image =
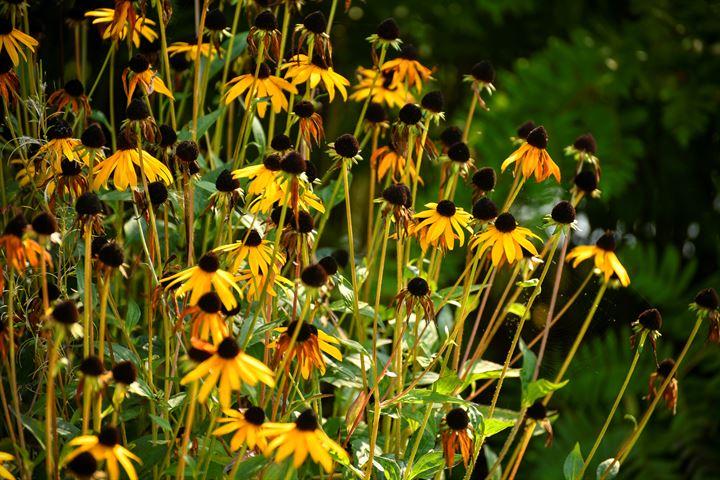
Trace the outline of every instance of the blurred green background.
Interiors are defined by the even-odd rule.
[[[547,128],[550,136],[549,152],[563,170],[563,185],[531,185],[522,192],[514,212],[522,224],[539,232],[542,219],[559,199],[567,199],[574,163],[562,150],[579,135],[590,131],[596,137],[602,169],[601,198],[582,201],[578,212],[582,231],[572,237],[575,243],[589,243],[607,228],[616,230],[621,240],[618,254],[633,279],[629,289],[609,291],[569,374],[572,382],[555,396],[550,408],[559,412],[553,447],[546,449],[542,438],[533,440],[517,479],[561,479],[563,461],[577,441],[586,454],[616,395],[631,359],[629,324],[646,308],[659,307],[665,319],[657,357],[676,356],[694,320],[687,307],[700,287],[720,287],[719,257],[720,249],[720,115],[720,1],[673,2],[664,0],[561,2],[530,0],[455,1],[409,0],[353,2],[347,14],[339,8],[333,33],[336,70],[353,81],[356,66],[370,66],[370,49],[365,39],[385,17],[394,16],[401,28],[401,38],[419,48],[423,64],[436,67],[436,82],[425,88],[442,90],[446,99],[447,124],[462,126],[470,100],[469,87],[460,80],[478,60],[489,59],[497,69],[496,94],[487,100],[490,111],[476,113],[471,140],[477,165],[498,167],[513,149],[508,139],[522,122],[531,119]],[[617,478],[690,479],[720,479],[720,375],[719,349],[699,339],[679,372],[680,394],[676,417],[661,407]],[[633,427],[622,415],[642,415],[648,377],[655,367],[648,348],[595,462],[611,456]],[[46,20],[35,25],[45,31],[45,39],[61,38],[60,51],[41,50],[47,71],[70,71],[71,45],[67,30],[57,19],[56,10],[34,1],[32,18]],[[541,375],[550,377],[558,367],[594,295],[594,285],[552,335]],[[328,141],[352,129],[360,105],[336,101],[323,112]],[[170,41],[182,40],[192,33],[192,1],[174,1],[175,15],[169,27]],[[353,205],[367,205],[367,161],[354,170]],[[457,278],[463,258],[461,253],[444,262],[441,280],[444,286]],[[561,305],[587,273],[587,268],[568,272],[560,296]],[[488,359],[502,361],[513,328],[501,331]],[[92,64],[100,66],[108,45],[91,44]],[[364,217],[361,206],[355,212],[357,241],[362,245]],[[501,175],[494,198],[503,200],[511,175]],[[347,241],[336,235],[324,238],[323,246],[342,248]],[[330,2],[307,2],[305,14],[317,8],[329,13]],[[501,406],[518,409],[509,399],[518,399],[509,384]],[[436,192],[437,173],[423,171],[430,192]],[[320,148],[313,156],[322,169],[330,163]],[[471,209],[468,189],[459,193],[458,204]],[[342,229],[344,211],[337,207],[332,220]],[[497,451],[505,438],[500,434],[489,443]],[[526,339],[540,330],[537,324],[527,326]],[[547,291],[535,306],[539,313],[547,300]],[[396,288],[389,281],[389,296]],[[50,76],[51,87],[59,80]]]

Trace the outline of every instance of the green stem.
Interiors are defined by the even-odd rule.
[[[634,372],[636,366],[641,352],[641,347],[638,346],[633,357],[632,361],[623,383],[616,397],[612,407],[596,439],[590,452],[585,460],[579,476],[582,480],[584,474],[601,443],[611,422]]]
[[[405,472],[403,476],[403,480],[407,480],[412,470],[413,463],[418,450],[420,444],[422,440],[424,431],[428,423],[430,417],[433,411],[432,404],[425,406],[426,411],[422,422],[419,428],[416,433],[416,437],[410,455],[407,460],[406,465]]]
[[[359,134],[362,127],[362,123],[364,119],[370,102],[371,102],[372,98],[373,91],[377,82],[377,81],[381,74],[381,68],[384,62],[385,57],[387,49],[387,45],[383,43],[381,47],[381,51],[375,75],[369,89],[367,97],[363,105],[360,116],[359,116],[354,130],[353,135],[357,138]]]
[[[176,480],[185,479],[185,468],[186,462],[185,457],[190,439],[195,413],[197,403],[198,383],[198,379],[192,383],[190,391],[190,399],[182,442],[180,450],[178,454],[179,459],[176,474]]]

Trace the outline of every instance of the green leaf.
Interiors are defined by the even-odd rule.
[[[148,415],[153,421],[156,424],[164,431],[168,432],[172,432],[173,431],[172,427],[169,422],[165,419],[156,415],[148,414]]]
[[[511,419],[491,418],[484,420],[483,425],[485,438],[488,438],[506,429],[511,427],[515,424],[515,420]]]
[[[619,473],[620,465],[614,458],[610,458],[605,460],[599,464],[596,470],[596,479],[599,480],[604,476],[605,480],[611,480],[615,478]],[[612,466],[608,471],[611,464]]]
[[[574,448],[566,458],[563,467],[563,472],[565,480],[578,480],[580,472],[584,463],[579,443],[576,443]]]
[[[126,314],[125,323],[124,327],[127,332],[131,332],[133,328],[137,325],[141,316],[141,311],[139,307],[135,301],[129,300]]]
[[[401,402],[404,403],[416,403],[420,404],[435,403],[468,404],[463,399],[439,393],[438,392],[426,389],[422,389],[420,390],[414,390],[409,392],[402,398],[390,404]]]
[[[427,453],[418,459],[418,460],[412,467],[409,477],[411,480],[418,477],[427,478],[431,478],[435,473],[444,468],[445,463],[443,453],[439,451]]]
[[[448,374],[439,380],[436,385],[436,390],[441,393],[445,394],[449,394],[458,389],[462,391],[474,382],[485,379],[494,379],[499,378],[502,371],[502,365],[492,362],[484,360],[480,360],[472,366],[465,380],[461,381],[455,373]],[[520,369],[508,369],[506,373],[506,378],[519,377],[520,373]]]
[[[401,473],[400,467],[397,462],[393,459],[388,457],[380,456],[376,456],[373,462],[379,471],[383,473],[386,480],[399,480]]]
[[[523,394],[524,398],[526,396],[528,387],[531,382],[534,375],[534,371],[536,366],[537,357],[532,350],[528,349],[525,343],[521,339],[519,346],[523,356],[523,361],[520,376]]]
[[[523,402],[525,406],[531,406],[537,399],[542,397],[553,391],[555,391],[565,386],[569,380],[558,383],[552,382],[546,379],[538,379],[538,380],[530,383],[525,392]]]
[[[207,131],[217,120],[220,114],[221,110],[219,109],[198,118],[197,125],[197,131],[196,138],[202,137]],[[191,120],[178,134],[178,140],[183,141],[192,139],[191,130],[193,126]]]

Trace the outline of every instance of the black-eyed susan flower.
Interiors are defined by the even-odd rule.
[[[537,400],[526,409],[526,419],[534,421],[546,432],[547,436],[545,444],[545,447],[548,448],[552,446],[553,438],[554,436],[552,426],[547,409],[541,400]]]
[[[576,219],[576,211],[571,202],[565,201],[564,200],[557,203],[552,209],[550,214],[545,216],[546,227],[555,229],[555,231],[562,230],[566,233],[568,233],[569,229],[578,230],[578,227]]]
[[[602,192],[598,188],[598,179],[594,172],[585,170],[576,175],[573,181],[573,187],[570,189],[573,196],[573,201],[576,205],[581,200],[583,196],[589,196],[593,198],[599,198]]]
[[[320,426],[318,418],[314,411],[308,409],[301,413],[294,423],[266,423],[265,427],[268,437],[274,437],[268,446],[268,451],[276,451],[275,460],[279,463],[293,454],[293,467],[297,469],[303,464],[309,453],[314,462],[320,463],[326,472],[330,473],[333,469],[333,455],[347,461],[348,457],[347,453],[341,445],[330,439]]]
[[[660,329],[662,326],[662,317],[659,310],[653,308],[643,311],[631,325],[634,334],[629,338],[633,349],[637,343],[639,349],[643,349],[645,339],[649,339],[654,353],[656,350],[656,341],[660,335]]]
[[[269,348],[276,348],[277,363],[286,355],[290,356],[285,367],[288,372],[292,358],[296,358],[300,368],[300,373],[304,379],[308,379],[312,373],[313,368],[317,368],[321,375],[326,372],[326,362],[323,356],[324,353],[342,362],[342,354],[336,346],[340,343],[336,338],[327,334],[311,324],[294,321],[283,327],[277,328],[276,332],[280,333],[280,337],[269,345]],[[292,337],[296,335],[296,341],[290,350]]]
[[[257,15],[247,35],[247,42],[251,55],[256,58],[258,51],[258,44],[262,44],[263,48],[263,56],[262,61],[266,58],[278,61],[280,53],[280,43],[281,33],[278,29],[277,19],[271,10],[264,10]]]
[[[116,10],[108,8],[100,8],[85,13],[85,16],[93,18],[92,24],[97,25],[101,28],[102,36],[104,40],[112,39],[114,41],[119,42],[125,39],[130,31],[131,41],[135,47],[139,49],[141,42],[141,37],[146,39],[149,42],[153,42],[158,39],[158,33],[152,28],[156,26],[156,22],[144,16],[139,16],[135,14],[131,17],[126,15],[124,21],[121,16],[116,16]],[[132,4],[128,1],[120,0],[127,4]],[[127,13],[131,12],[128,8]]]
[[[82,336],[82,327],[79,321],[79,312],[74,301],[70,300],[65,300],[57,302],[53,305],[46,320],[53,326],[58,328],[63,335],[68,334],[75,338]]]
[[[81,143],[80,139],[72,137],[73,133],[70,124],[63,120],[59,120],[47,130],[47,142],[39,148],[33,159],[43,156],[54,172],[59,173],[61,170],[61,162],[63,158],[81,162],[83,161],[76,149]]]
[[[423,82],[432,79],[432,70],[422,65],[419,60],[419,54],[417,48],[410,44],[403,44],[400,49],[399,55],[395,60],[386,61],[381,67],[381,71],[394,71],[393,81],[399,84],[407,84],[415,87],[417,92],[421,92],[423,88]]]
[[[596,176],[599,180],[601,172],[599,160],[596,156],[597,148],[597,143],[594,137],[590,132],[577,137],[572,145],[566,147],[565,150],[566,155],[572,156],[577,162],[577,174],[581,171],[584,163],[589,163],[593,168]]]
[[[657,367],[656,371],[651,374],[649,378],[649,392],[647,398],[652,401],[657,395],[657,385],[659,380],[660,385],[669,377],[675,367],[675,360],[668,358],[660,362]],[[675,416],[677,409],[677,402],[678,398],[679,384],[674,373],[672,378],[663,392],[662,397],[667,407]]]
[[[417,213],[413,217],[417,223],[411,226],[411,233],[417,237],[423,250],[427,250],[430,245],[446,250],[453,250],[456,238],[463,246],[465,237],[464,230],[469,230],[468,224],[472,216],[449,200],[442,200],[437,203],[428,203],[424,206],[428,209]]]
[[[0,238],[0,246],[5,252],[5,256],[6,260],[11,267],[20,274],[24,273],[29,264],[32,268],[37,268],[40,264],[41,256],[44,256],[47,263],[51,265],[52,261],[49,253],[38,243],[34,240],[25,236],[27,230],[29,225],[23,214],[18,214],[7,223]]]
[[[443,449],[443,454],[447,466],[451,469],[454,464],[454,458],[458,449],[463,459],[464,466],[467,467],[472,456],[473,445],[473,441],[471,437],[472,429],[469,416],[466,410],[460,407],[458,407],[449,411],[442,420],[440,432]]]
[[[316,112],[313,103],[309,101],[303,100],[294,104],[293,112],[298,118],[300,133],[301,137],[307,146],[311,149],[313,141],[318,147],[324,138],[324,133],[322,117]]]
[[[127,276],[124,252],[120,244],[114,241],[107,241],[98,251],[97,257],[98,263],[98,268],[103,272],[108,275],[114,271],[119,270],[123,276]]]
[[[696,296],[693,303],[690,304],[690,309],[695,312],[700,318],[706,318],[709,322],[708,341],[715,343],[720,343],[720,298],[714,288],[707,288],[700,291]]]
[[[19,86],[19,79],[14,69],[14,66],[9,56],[4,52],[0,54],[0,96],[8,105],[13,105],[18,94]]]
[[[214,292],[209,292],[202,295],[194,306],[189,307],[185,311],[181,313],[181,317],[190,316],[192,323],[191,334],[193,338],[198,338],[202,340],[212,340],[213,343],[217,344],[230,335],[230,331],[224,318],[221,312],[222,303],[219,296]]]
[[[83,160],[83,163],[93,168],[94,168],[96,162],[105,158],[104,148],[106,143],[106,139],[103,131],[101,127],[98,123],[91,123],[83,132],[80,137],[81,145],[78,149],[78,153]]]
[[[160,134],[157,124],[151,114],[149,105],[145,98],[141,97],[134,97],[129,103],[126,109],[126,118],[121,125],[121,130],[127,138],[132,138],[139,130],[141,138],[154,143]]]
[[[240,268],[246,261],[251,271],[258,274],[268,271],[272,255],[272,244],[261,237],[257,230],[253,229],[243,236],[243,240],[230,244],[218,247],[213,251],[220,252],[229,253],[233,259],[231,270],[234,272],[240,269]]]
[[[371,43],[372,47],[371,51],[374,64],[378,64],[378,60],[376,50],[391,48],[399,51],[402,41],[399,37],[400,35],[400,30],[396,21],[392,18],[387,18],[380,23],[374,33],[365,39]]]
[[[48,176],[44,184],[46,195],[50,198],[49,205],[50,209],[54,211],[57,199],[63,199],[67,196],[73,201],[77,198],[89,188],[88,182],[82,172],[82,165],[75,161],[64,158],[61,162],[61,168],[59,173],[54,176]]]
[[[128,106],[133,98],[134,91],[139,85],[142,89],[144,94],[148,96],[154,92],[164,95],[174,101],[173,95],[163,81],[159,74],[153,70],[148,60],[142,54],[138,54],[129,60],[128,66],[124,70],[121,78]]]
[[[526,140],[530,132],[536,128],[537,126],[533,120],[526,121],[517,128],[516,135],[511,137],[511,142],[515,145],[522,145]]]
[[[431,297],[431,291],[429,285],[425,279],[420,277],[415,277],[408,282],[406,286],[396,296],[394,299],[398,313],[404,304],[406,311],[406,317],[409,318],[414,311],[416,305],[420,305],[427,320],[431,321],[435,321],[435,312],[433,303]]]
[[[593,258],[595,267],[598,272],[603,274],[605,281],[609,281],[612,275],[616,274],[622,286],[627,287],[630,283],[630,279],[625,268],[623,266],[615,253],[616,247],[616,241],[612,232],[606,232],[597,241],[595,245],[579,246],[575,247],[567,254],[566,261],[573,261],[573,268],[583,261]]]
[[[188,42],[181,41],[172,43],[167,50],[171,60],[174,63],[176,71],[180,65],[178,60],[186,60],[183,64],[186,69],[189,65],[187,62],[188,59],[194,61],[196,60],[198,55],[202,58],[210,58],[211,61],[217,56],[216,52],[209,43],[204,41],[199,46],[196,40]]]
[[[337,160],[349,160],[356,163],[363,158],[360,155],[360,144],[354,135],[347,133],[341,135],[333,142],[328,144],[329,149],[328,152],[330,156]]]
[[[248,301],[252,302],[258,299],[264,287],[266,295],[273,297],[278,296],[275,287],[281,288],[284,294],[290,295],[291,290],[294,285],[294,281],[280,275],[280,266],[285,263],[285,254],[279,252],[276,256],[276,261],[275,266],[266,273],[264,272],[256,273],[249,269],[240,270],[236,278],[240,286],[241,291],[244,293]]]
[[[471,68],[471,73],[463,76],[463,81],[471,83],[471,87],[475,98],[480,106],[486,110],[488,109],[481,95],[484,90],[488,95],[492,95],[495,90],[495,87],[493,83],[495,79],[495,71],[493,66],[490,61],[484,60],[477,63]]]
[[[399,182],[406,178],[413,180],[417,180],[420,184],[424,184],[422,180],[417,174],[414,160],[407,164],[406,158],[399,152],[392,142],[389,145],[378,148],[372,154],[370,158],[371,165],[377,170],[377,180],[381,181],[389,171],[393,180]]]
[[[458,142],[462,141],[463,131],[459,127],[455,126],[448,126],[441,132],[440,136],[440,140],[442,144],[443,148],[443,153],[446,153],[448,148]]]
[[[220,404],[225,410],[231,407],[231,393],[240,389],[243,383],[253,386],[260,382],[272,387],[274,386],[274,374],[264,363],[241,351],[235,339],[227,337],[215,346],[198,340],[193,341],[193,346],[212,352],[212,356],[200,364],[183,377],[181,381],[182,385],[204,378],[204,382],[199,392],[198,400],[202,403],[206,402],[216,384],[218,388]]]
[[[409,228],[412,222],[412,195],[408,186],[402,183],[398,183],[389,186],[383,190],[381,199],[375,201],[383,202],[382,212],[383,216],[386,216],[392,212],[392,219],[395,222],[397,235],[401,238],[407,236]]]
[[[307,55],[300,54],[292,56],[290,60],[281,67],[281,69],[286,69],[285,78],[290,80],[294,86],[307,82],[309,88],[315,88],[322,82],[331,102],[334,100],[336,88],[339,91],[344,100],[347,100],[347,87],[351,84],[346,78],[335,72],[333,68],[318,54],[313,54],[312,61],[309,61]]]
[[[78,480],[93,480],[98,466],[97,461],[91,453],[87,452],[82,452],[66,463],[66,468],[73,477]]]
[[[20,60],[20,55],[27,62],[27,55],[25,51],[26,48],[32,52],[34,52],[39,43],[34,38],[15,28],[10,19],[4,17],[0,17],[0,53],[5,51],[12,61],[13,65],[18,65]]]
[[[473,191],[473,199],[476,200],[494,189],[497,178],[495,170],[491,167],[483,167],[478,170],[472,175],[471,180]]]
[[[322,11],[317,10],[305,16],[302,23],[296,24],[295,29],[295,33],[298,37],[297,45],[301,46],[306,44],[309,49],[312,45],[313,52],[318,54],[329,63],[331,63],[332,55],[332,48],[330,40],[330,36],[326,33],[327,24],[327,20]]]
[[[265,157],[262,163],[245,167],[232,172],[233,178],[237,179],[248,178],[251,180],[248,186],[247,191],[249,195],[256,196],[260,195],[269,188],[276,188],[276,179],[281,170],[280,167],[281,157],[277,154],[272,154]]]
[[[500,266],[506,260],[511,264],[524,258],[522,248],[526,249],[533,255],[538,255],[537,249],[528,238],[540,238],[527,228],[518,226],[514,217],[509,213],[505,212],[498,215],[494,222],[488,226],[485,231],[473,237],[470,244],[471,249],[475,249],[478,257],[482,256],[487,250],[491,250],[492,263],[496,267]]]
[[[264,425],[265,425],[265,414],[262,408],[256,406],[252,406],[241,411],[229,409],[223,411],[225,417],[217,419],[218,423],[224,424],[213,431],[213,435],[220,436],[234,432],[230,442],[230,449],[237,452],[244,444],[251,450],[258,448],[263,454],[267,452],[268,446]]]
[[[278,113],[282,111],[287,111],[289,104],[284,92],[288,92],[293,94],[297,94],[297,89],[294,85],[283,79],[271,74],[270,68],[267,64],[263,63],[259,66],[257,78],[254,74],[256,67],[252,67],[251,73],[240,75],[230,80],[227,84],[229,88],[226,93],[224,101],[226,105],[230,104],[241,95],[246,92],[245,101],[245,106],[247,109],[254,100],[259,99],[268,98],[274,112]],[[268,102],[264,101],[259,101],[256,106],[259,117],[263,118],[267,110]],[[254,92],[250,92],[250,88],[254,88]]]
[[[97,234],[103,234],[102,218],[103,208],[103,203],[95,192],[86,192],[80,195],[75,203],[75,209],[77,216],[77,221],[84,226],[90,224],[93,230]]]
[[[407,102],[413,102],[414,98],[405,88],[403,84],[399,84],[394,81],[394,70],[383,71],[377,79],[377,70],[358,67],[359,83],[352,88],[356,91],[350,95],[350,100],[364,102],[372,92],[372,97],[371,101],[380,104],[385,105],[390,108],[399,108]]]
[[[119,134],[117,140],[117,151],[94,166],[94,176],[93,188],[98,191],[101,186],[107,188],[108,181],[112,175],[114,185],[117,190],[125,190],[129,187],[136,188],[140,182],[135,171],[136,165],[140,170],[140,174],[145,176],[148,182],[161,180],[169,185],[173,182],[172,174],[166,166],[148,152],[142,149],[142,160],[137,146],[125,134]]]
[[[228,219],[232,211],[240,202],[243,196],[243,192],[238,179],[234,178],[232,173],[225,168],[218,176],[215,181],[215,185],[216,191],[210,197],[208,205],[208,209],[212,208],[216,208],[226,213]]]
[[[115,384],[115,389],[113,393],[112,402],[116,409],[117,410],[127,395],[130,387],[137,379],[137,369],[131,361],[123,361],[114,365],[111,371],[113,380]]]
[[[131,480],[139,479],[132,461],[142,463],[141,459],[124,447],[122,444],[120,432],[117,428],[110,426],[106,426],[96,435],[88,435],[76,437],[69,442],[69,446],[78,447],[65,457],[65,463],[67,464],[84,452],[89,452],[98,461],[105,461],[105,466],[110,480],[119,480],[120,476],[119,464]]]
[[[16,458],[12,454],[4,452],[0,452],[0,478],[8,480],[14,480],[15,478],[10,472],[2,463],[12,461]]]
[[[211,252],[205,254],[198,260],[197,265],[165,278],[165,288],[168,289],[177,284],[182,284],[176,291],[175,296],[181,296],[187,292],[191,292],[190,304],[195,305],[203,294],[210,292],[213,287],[224,305],[228,308],[232,308],[238,303],[232,292],[231,288],[242,294],[231,273],[221,269],[219,259],[215,253]]]
[[[47,103],[52,106],[58,111],[62,110],[69,106],[71,111],[76,114],[82,109],[87,116],[91,113],[91,109],[81,81],[75,79],[67,82],[64,87],[53,92],[48,98]]]
[[[514,174],[516,175],[521,172],[525,180],[534,175],[538,183],[543,181],[552,175],[559,184],[561,177],[559,168],[553,161],[547,151],[548,138],[546,130],[543,126],[539,126],[530,132],[525,142],[502,163],[501,167],[501,171],[505,171],[511,164],[515,163],[515,167]]]

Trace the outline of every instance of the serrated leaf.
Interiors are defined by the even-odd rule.
[[[563,472],[565,480],[578,480],[584,462],[583,459],[579,443],[576,443],[573,449],[566,458],[563,467]]]
[[[611,480],[615,478],[618,474],[620,469],[620,464],[614,458],[610,458],[605,460],[599,464],[596,470],[596,479],[599,480],[604,477],[605,480]],[[611,464],[612,466],[608,471]]]

